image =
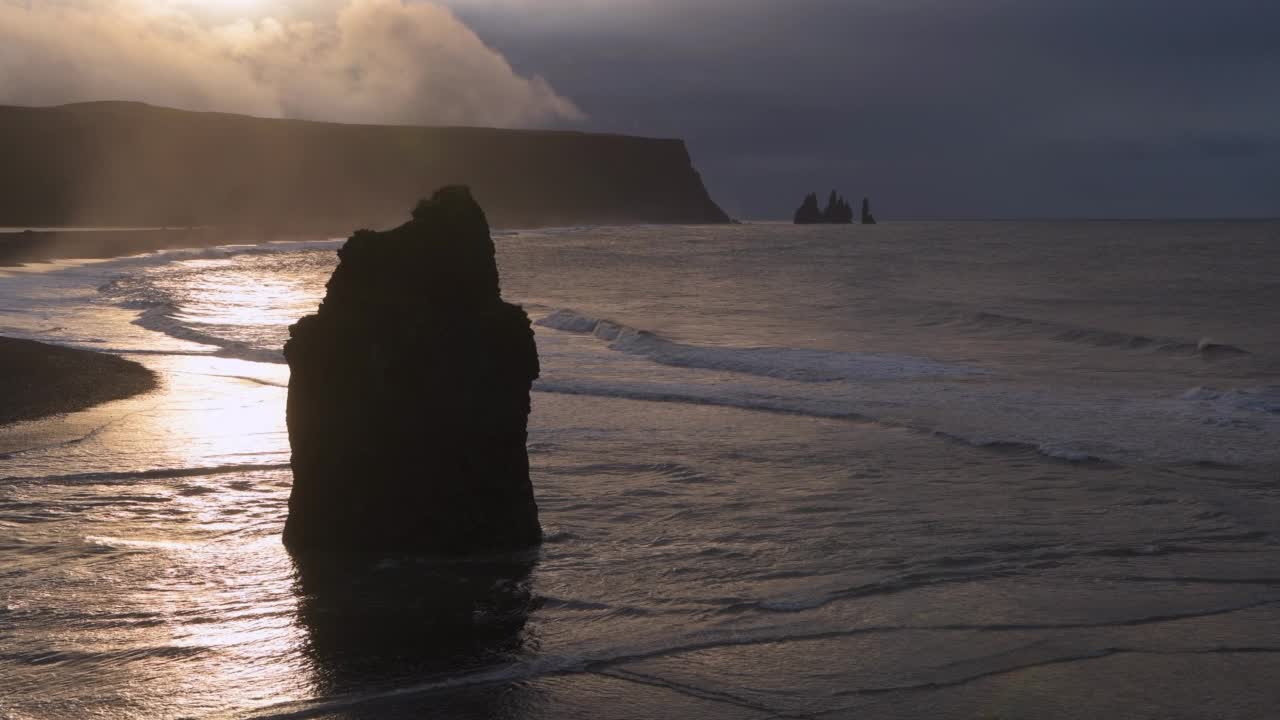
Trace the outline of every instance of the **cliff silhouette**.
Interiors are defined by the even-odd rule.
[[[682,141],[572,132],[476,128],[354,125],[183,111],[127,102],[96,102],[48,108],[0,107],[0,227],[133,226],[238,226],[267,235],[322,231],[347,233],[351,227],[391,227],[417,199],[446,184],[468,184],[483,201],[492,224],[504,227],[646,223],[725,223],[730,219],[711,199]]]

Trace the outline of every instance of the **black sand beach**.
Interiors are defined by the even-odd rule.
[[[154,389],[157,383],[155,375],[140,364],[116,356],[49,345],[32,341],[0,337],[0,424],[29,420],[80,410],[108,401],[122,399]]]

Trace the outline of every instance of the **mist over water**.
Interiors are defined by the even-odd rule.
[[[289,323],[314,309],[336,260],[337,241],[196,251],[14,272],[0,286],[0,332],[125,353],[163,374],[160,392],[66,417],[0,429],[0,708],[16,717],[607,717],[660,716],[975,717],[1262,717],[1278,702],[1279,638],[1280,426],[1280,225],[1273,223],[906,223],[869,229],[774,226],[583,228],[498,234],[504,296],[534,317],[544,373],[534,392],[529,445],[534,484],[549,542],[535,556],[451,568],[420,558],[353,559],[341,567],[296,565],[278,544],[290,483],[283,407],[288,373],[278,353]]]

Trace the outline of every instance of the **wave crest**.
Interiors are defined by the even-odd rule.
[[[607,343],[610,349],[668,366],[731,372],[801,382],[863,381],[934,377],[957,377],[986,374],[985,370],[964,365],[944,363],[920,357],[879,353],[859,353],[783,347],[752,347],[746,348],[688,344],[670,340],[650,331],[633,328],[610,320],[596,318],[567,309],[559,309],[536,321],[536,325],[566,332],[591,335]]]
[[[1013,337],[1035,337],[1066,343],[1088,345],[1101,348],[1110,348],[1178,354],[1198,355],[1206,359],[1214,359],[1251,355],[1250,351],[1238,346],[1215,342],[1208,338],[1193,341],[1177,338],[1147,335],[1045,321],[987,312],[979,312],[938,323],[976,332],[995,333]]]

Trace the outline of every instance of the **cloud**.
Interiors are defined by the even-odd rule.
[[[637,0],[610,3],[591,0],[437,0],[449,6],[518,69],[535,68],[582,105],[594,129],[685,138],[716,199],[731,212],[748,217],[786,217],[806,191],[839,187],[849,195],[872,194],[885,216],[1274,215],[1280,212],[1280,107],[1280,43],[1275,42],[1280,6],[1275,0],[866,0]]]
[[[537,75],[522,76],[444,6],[433,3],[392,0],[343,0],[330,12],[301,16],[291,13],[231,21],[207,17],[183,3],[153,0],[0,0],[0,104],[49,105],[92,100],[134,100],[189,109],[352,122],[513,126],[552,124],[583,119],[577,107]]]

